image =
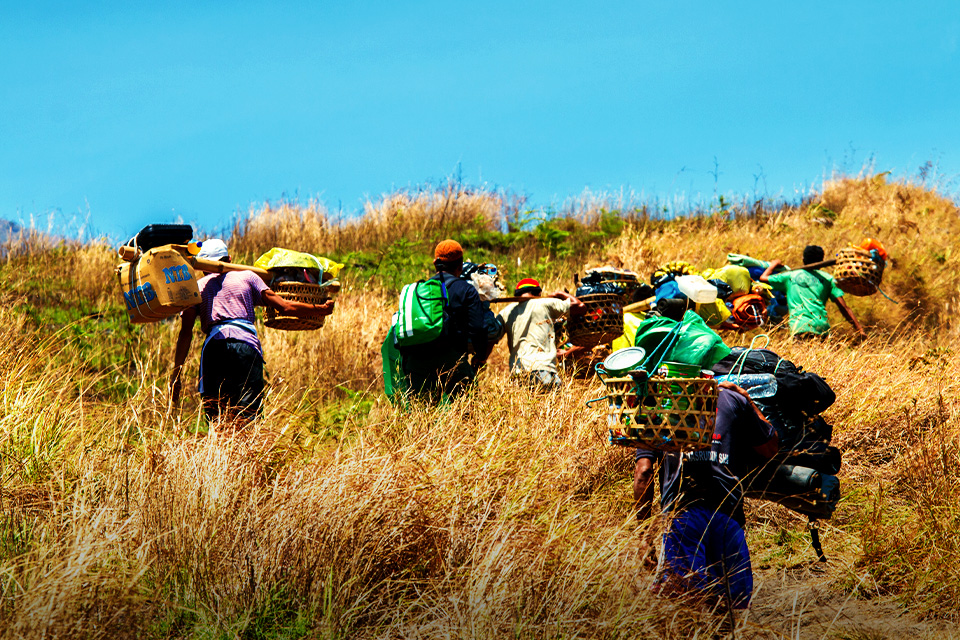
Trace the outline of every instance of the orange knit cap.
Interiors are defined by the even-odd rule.
[[[453,240],[448,239],[440,242],[435,249],[435,260],[441,261],[447,264],[455,264],[463,261],[463,250],[460,244]]]

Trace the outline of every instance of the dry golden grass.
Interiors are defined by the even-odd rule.
[[[274,246],[323,254],[332,253],[337,255],[370,248],[385,248],[400,239],[419,241],[456,235],[467,229],[499,229],[504,223],[502,197],[486,192],[473,192],[452,183],[441,190],[427,190],[384,195],[379,201],[365,203],[363,216],[347,219],[332,216],[320,203],[312,203],[306,207],[283,203],[277,206],[268,204],[253,208],[234,227],[231,245],[238,255],[254,256]]]
[[[379,347],[395,303],[395,291],[347,288],[323,330],[307,334],[261,331],[272,384],[264,420],[240,434],[201,425],[193,393],[179,410],[167,403],[166,378],[178,325],[171,323],[85,335],[66,322],[55,335],[22,310],[23,296],[78,296],[97,309],[116,314],[112,256],[105,247],[91,246],[26,250],[12,259],[0,314],[0,637],[292,638],[297,637],[457,638],[502,637],[711,637],[728,632],[726,616],[651,595],[652,570],[641,561],[656,522],[636,523],[630,499],[631,454],[605,445],[601,419],[583,404],[599,392],[597,383],[569,380],[560,393],[537,396],[509,381],[501,344],[472,394],[445,408],[396,411],[379,394]],[[565,256],[546,285],[570,287],[569,270],[615,258],[644,273],[668,258],[715,266],[730,251],[796,261],[808,240],[833,248],[875,228],[895,257],[886,282],[895,298],[923,292],[917,308],[898,307],[878,297],[852,300],[854,311],[870,319],[871,338],[857,345],[839,325],[836,340],[824,343],[793,343],[781,328],[771,332],[773,350],[826,377],[839,397],[827,415],[845,452],[843,504],[822,535],[830,564],[815,564],[801,520],[776,505],[751,504],[749,534],[759,588],[755,610],[737,620],[740,637],[887,637],[885,620],[910,623],[901,637],[942,637],[959,614],[960,428],[958,424],[957,328],[947,310],[956,304],[956,273],[936,256],[955,246],[956,208],[947,200],[913,185],[868,178],[826,184],[822,201],[835,215],[830,228],[817,221],[809,203],[749,219],[633,220],[623,234],[591,253]],[[335,224],[320,207],[266,209],[237,230],[232,242],[249,256],[274,244],[328,253],[363,249],[407,234],[428,245],[448,233],[429,221],[446,210],[443,224],[497,229],[502,209],[491,195],[441,192],[384,198],[378,210],[353,223]],[[90,270],[85,282],[44,287],[51,250],[77,270]],[[104,352],[130,354],[133,361],[92,365],[85,339]],[[934,231],[919,234],[899,218],[917,220],[918,206]],[[923,272],[922,286],[910,280],[907,264]],[[186,376],[195,376],[198,349],[193,349]]]

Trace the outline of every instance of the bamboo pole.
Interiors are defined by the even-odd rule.
[[[171,249],[179,252],[187,263],[196,270],[208,273],[221,273],[237,271],[251,271],[269,284],[273,277],[269,271],[248,265],[203,259],[191,254],[187,245],[172,244],[157,248]],[[125,245],[119,248],[118,253],[122,259],[131,262],[140,258],[143,254],[137,248]]]

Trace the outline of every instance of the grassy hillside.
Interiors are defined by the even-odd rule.
[[[774,504],[750,503],[748,533],[759,590],[751,613],[736,623],[745,637],[943,637],[960,615],[960,437],[955,317],[960,296],[958,207],[921,182],[895,182],[881,175],[833,180],[804,202],[775,207],[726,205],[683,219],[658,220],[648,208],[589,201],[564,214],[540,219],[520,202],[456,187],[384,197],[356,220],[339,220],[319,206],[256,208],[238,222],[229,243],[246,262],[273,246],[316,252],[348,263],[336,311],[321,331],[301,334],[261,329],[271,383],[264,421],[241,434],[209,432],[198,415],[196,393],[172,408],[166,393],[177,323],[130,326],[120,310],[113,249],[95,243],[53,245],[33,236],[14,244],[0,267],[0,475],[0,637],[296,638],[301,637],[692,637],[724,632],[725,617],[651,595],[650,546],[659,524],[634,520],[630,499],[631,452],[606,446],[601,419],[583,405],[600,390],[595,382],[571,380],[555,395],[537,396],[509,382],[501,343],[472,395],[445,409],[396,412],[379,394],[380,347],[400,284],[428,274],[432,246],[445,236],[459,239],[472,259],[496,262],[510,283],[529,275],[561,288],[588,264],[615,263],[649,274],[663,260],[684,259],[700,267],[719,266],[729,251],[799,263],[804,244],[821,243],[829,252],[870,235],[883,241],[892,255],[881,295],[850,300],[871,337],[857,345],[838,314],[834,341],[793,343],[781,327],[770,332],[772,349],[827,378],[839,397],[827,415],[844,450],[844,501],[822,533],[829,564],[816,564],[802,520]],[[198,347],[187,362],[187,378],[197,375]],[[750,334],[725,336],[730,344],[746,344]]]

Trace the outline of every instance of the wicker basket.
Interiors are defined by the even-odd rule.
[[[585,313],[581,315],[572,316],[568,319],[567,326],[568,338],[571,343],[578,346],[591,347],[610,342],[622,335],[624,331],[623,308],[620,297],[616,294],[589,294],[579,298],[586,308]]]
[[[640,393],[640,386],[631,378],[616,378],[604,380],[607,391],[607,418],[611,444],[632,447],[643,447],[670,452],[710,448],[716,418],[718,390],[716,381],[711,378],[668,378],[652,377],[646,383],[645,393]]]
[[[884,265],[882,260],[875,261],[867,250],[850,247],[838,251],[834,277],[837,282],[837,286],[846,293],[856,296],[865,296],[872,295],[877,291],[883,275]]]
[[[272,290],[285,300],[313,304],[321,304],[328,300],[331,289],[327,286],[313,284],[292,282],[285,282],[271,286]],[[284,315],[267,306],[264,316],[264,325],[269,328],[292,331],[315,330],[323,326],[325,318],[301,318]]]

